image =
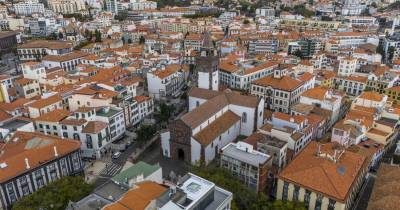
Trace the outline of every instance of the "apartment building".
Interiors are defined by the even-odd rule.
[[[260,152],[271,156],[272,160],[272,165],[276,167],[279,170],[285,166],[287,162],[287,149],[288,143],[277,138],[273,137],[270,135],[272,128],[271,124],[266,124],[259,128],[258,132],[254,133],[243,140],[246,143],[252,145],[254,150],[260,151]]]
[[[389,89],[393,87],[397,84],[399,77],[396,73],[389,71],[376,71],[374,72],[369,74],[368,76],[368,80],[366,88],[366,91],[373,91],[380,94],[384,94],[385,93],[385,89]]]
[[[81,159],[80,148],[80,142],[67,139],[63,140],[55,136],[38,133],[17,131],[14,135],[7,138],[9,140],[2,147],[2,155],[0,159],[0,209],[10,209],[13,204],[23,197],[33,193],[51,182],[66,176],[79,175],[83,175],[83,163]]]
[[[328,210],[345,210],[350,208],[354,203],[357,194],[362,185],[365,176],[367,172],[368,164],[367,157],[357,153],[352,152],[342,149],[338,149],[331,143],[320,145],[316,142],[311,142],[286,168],[282,170],[278,177],[277,192],[277,199],[282,200],[297,201],[304,202],[306,206],[309,210],[315,209]]]
[[[78,0],[54,0],[49,0],[48,2],[48,6],[50,10],[54,11],[56,13],[67,14],[71,14],[76,13],[81,10],[85,10],[85,6],[84,1]]]
[[[46,73],[45,68],[43,64],[39,62],[29,61],[31,62],[27,62],[20,64],[24,78],[40,81],[44,80],[46,76]]]
[[[36,80],[29,79],[25,78],[20,78],[15,81],[16,94],[19,96],[22,96],[29,99],[40,95],[41,93],[39,82]]]
[[[267,39],[269,38],[261,38],[257,39],[249,40],[248,45],[248,53],[251,54],[259,54],[274,53],[278,52],[279,46],[279,40],[278,40],[275,38]]]
[[[77,65],[81,64],[81,62],[82,58],[83,58],[89,54],[79,51],[73,51],[71,52],[66,54],[60,55],[47,55],[42,58],[42,61],[47,70],[52,68],[59,67],[60,67],[64,69],[64,71],[68,72],[75,71]]]
[[[292,116],[284,113],[278,112],[274,112],[272,116],[271,122],[269,122],[271,128],[270,132],[263,132],[288,143],[288,147],[291,151],[292,155],[297,155],[305,146],[309,144],[312,139],[313,133],[313,128],[308,120],[305,116],[299,115]]]
[[[214,183],[193,174],[188,173],[179,180],[181,184],[175,187],[173,187],[171,191],[166,191],[156,200],[157,202],[156,208],[160,210],[179,210],[202,209],[211,209],[220,210],[231,209],[231,204],[233,196],[231,192],[225,190],[219,187]]]
[[[30,61],[28,60],[34,61],[41,60],[43,56],[49,55],[53,55],[57,56],[69,53],[73,50],[73,46],[71,42],[58,41],[50,40],[33,40],[35,41],[30,41],[19,46],[18,46],[17,50],[19,58],[22,61]]]
[[[250,90],[251,84],[252,82],[272,74],[274,69],[278,68],[279,64],[273,61],[261,62],[245,62],[238,64],[240,65],[235,65],[229,62],[222,61],[219,66],[219,76],[220,84],[228,86],[229,88],[246,91]]]
[[[343,91],[348,94],[353,96],[357,96],[361,94],[365,89],[367,85],[368,77],[353,75],[351,76],[344,77],[336,76],[334,79],[334,88]]]
[[[20,2],[13,5],[14,6],[15,14],[21,16],[31,16],[31,15],[36,13],[39,14],[44,14],[45,9],[44,8],[44,4],[38,2],[40,1],[36,0],[28,0],[26,1]]]
[[[36,118],[40,116],[50,112],[57,109],[63,109],[62,99],[59,94],[55,94],[51,95],[45,95],[41,98],[28,105],[28,109],[29,117],[32,118]]]
[[[331,39],[337,41],[339,50],[340,49],[350,48],[353,47],[357,47],[357,46],[369,43],[378,46],[379,42],[379,40],[378,36],[369,33],[363,32],[337,32],[331,35]]]
[[[174,64],[169,65],[153,71],[149,71],[147,74],[147,79],[148,89],[150,96],[158,100],[163,98],[177,96],[182,93],[182,89],[186,82],[188,74],[188,66],[184,65]]]
[[[357,66],[357,59],[352,57],[340,57],[338,58],[339,62],[338,75],[339,76],[347,77],[352,75],[356,72]]]
[[[313,105],[319,108],[325,109],[330,111],[331,112],[331,116],[330,118],[331,120],[328,126],[330,127],[334,125],[334,124],[342,115],[341,111],[342,105],[342,100],[344,96],[344,94],[334,90],[322,87],[317,87],[310,89],[303,93],[300,97],[300,103],[302,104]]]
[[[144,0],[131,0],[129,4],[129,9],[132,10],[144,10],[153,9],[157,9],[157,2],[150,1]]]
[[[285,27],[294,28],[305,31],[309,30],[328,31],[337,31],[340,26],[340,22],[336,21],[324,21],[309,19],[282,19],[278,22],[280,27]]]
[[[251,94],[265,99],[266,103],[266,108],[273,110],[282,112],[289,113],[292,105],[299,102],[301,94],[307,90],[313,88],[315,81],[315,77],[311,74],[307,72],[295,75],[287,75],[287,71],[285,68],[279,67],[281,68],[275,69],[273,75],[266,76],[260,79],[253,81],[251,85]]]
[[[251,189],[257,192],[263,192],[266,188],[268,173],[272,165],[272,158],[268,155],[253,149],[253,146],[244,142],[240,142],[234,143],[230,143],[223,148],[222,148],[220,160],[220,166],[225,169],[229,171],[238,179],[245,185]]]
[[[106,107],[110,105],[117,96],[118,92],[106,89],[95,84],[94,85],[90,85],[77,90],[74,93],[68,101],[69,107],[71,111],[75,111],[77,109],[81,107]]]

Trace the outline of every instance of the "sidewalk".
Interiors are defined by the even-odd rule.
[[[85,168],[85,181],[88,183],[94,183],[97,178],[102,170],[105,168],[106,164],[107,163],[100,161],[102,160],[96,160],[91,163],[86,167]]]

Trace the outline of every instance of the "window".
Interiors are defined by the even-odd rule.
[[[196,106],[197,108],[200,104],[199,101],[196,101]]]
[[[331,199],[329,199],[328,210],[334,210],[335,208],[336,201]]]
[[[73,139],[76,140],[80,140],[79,134],[75,133],[73,135]]]
[[[283,189],[282,200],[284,200],[284,201],[288,199],[288,191],[289,183],[285,181],[284,184]]]
[[[295,186],[294,188],[293,195],[293,201],[298,201],[299,192],[300,188],[299,186]]]
[[[57,128],[54,124],[53,126],[53,130],[57,130]]]
[[[311,191],[307,190],[305,190],[304,199],[304,203],[306,207],[307,208],[308,208],[310,199]]]
[[[247,113],[243,112],[242,115],[242,122],[245,123],[247,122]]]
[[[315,210],[321,210],[322,201],[323,197],[321,194],[317,194],[317,197],[315,205]]]
[[[50,129],[50,126],[48,125],[46,125],[46,129]]]
[[[93,147],[92,141],[92,137],[90,135],[86,135],[86,144],[88,149],[92,149]]]

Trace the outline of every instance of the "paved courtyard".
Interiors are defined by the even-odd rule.
[[[164,157],[160,154],[160,145],[158,141],[156,141],[143,152],[141,156],[134,161],[135,162],[139,161],[143,161],[150,164],[154,164],[159,163],[162,168],[163,172],[163,177],[168,177],[171,171],[173,171],[174,172],[176,176],[182,176],[186,174],[189,170],[190,166],[182,161],[174,160],[169,159]]]

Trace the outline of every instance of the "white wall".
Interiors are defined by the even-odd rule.
[[[230,104],[229,107],[229,109],[242,118],[242,114],[245,113],[247,114],[247,118],[246,122],[243,122],[241,118],[241,123],[240,134],[242,135],[249,136],[253,133],[255,121],[255,108],[252,108],[246,107]]]
[[[213,140],[213,144],[210,143],[205,149],[204,151],[205,153],[205,163],[207,164],[214,159],[216,155],[215,152],[215,147],[218,147],[218,152],[225,146],[230,143],[237,138],[238,135],[239,137],[240,123],[241,122],[238,122],[234,124],[234,125],[221,135],[221,140],[219,140],[219,137]],[[228,131],[229,129],[229,133]]]
[[[198,72],[198,87],[201,88],[205,89],[209,89],[210,85],[209,77],[209,73],[207,72]]]
[[[161,184],[163,183],[162,173],[162,169],[161,167],[153,173],[151,174],[147,177],[146,176],[146,180],[155,182]]]
[[[193,97],[189,96],[189,112],[196,108],[198,106],[196,105],[198,100],[199,104],[200,105],[206,102],[207,100],[201,98]]]
[[[161,90],[165,92],[165,84],[162,84],[162,82],[160,78],[150,73],[147,73],[147,77],[148,89],[149,95],[156,99],[159,99],[160,97],[159,92],[160,94],[160,90]]]
[[[161,140],[161,146],[163,153],[163,155],[169,158],[170,156],[171,158],[170,145],[170,132],[168,131],[166,132],[164,132],[160,134]]]
[[[200,161],[201,153],[201,144],[198,142],[193,138],[191,138],[191,162],[193,165],[199,162]]]

